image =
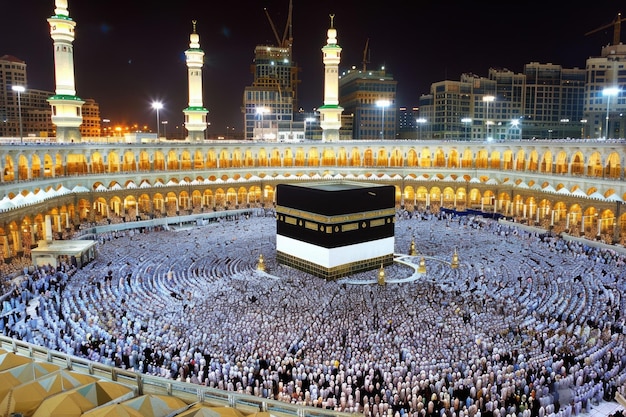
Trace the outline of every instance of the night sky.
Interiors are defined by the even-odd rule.
[[[465,72],[487,77],[489,67],[507,68],[519,74],[529,61],[584,68],[587,57],[600,55],[602,46],[612,42],[613,26],[590,35],[586,33],[611,23],[621,11],[617,1],[601,0],[579,7],[572,2],[558,1],[526,2],[393,0],[378,2],[331,0],[293,0],[292,30],[294,60],[301,66],[300,105],[306,112],[323,104],[323,67],[321,49],[326,42],[326,32],[330,23],[329,15],[334,13],[339,45],[343,48],[340,70],[362,66],[365,45],[369,38],[368,69],[379,69],[383,64],[398,83],[397,106],[416,106],[420,95],[429,93],[431,83],[446,79],[457,80]],[[100,105],[101,117],[119,123],[156,125],[151,101],[162,100],[161,120],[168,120],[168,129],[183,122],[183,109],[188,106],[187,73],[184,52],[188,48],[193,19],[197,20],[197,30],[205,57],[203,72],[204,104],[209,111],[210,133],[221,133],[234,126],[237,131],[243,130],[242,100],[244,87],[252,83],[251,65],[256,44],[276,44],[276,38],[265,12],[266,7],[281,39],[286,26],[289,0],[189,1],[162,2],[141,0],[69,0],[70,17],[77,23],[74,47],[76,88],[78,97],[95,99]],[[27,63],[28,88],[54,91],[54,69],[52,44],[46,19],[54,14],[54,0],[5,0],[1,6],[3,22],[0,26],[0,55],[13,55]]]

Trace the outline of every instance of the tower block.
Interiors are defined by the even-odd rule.
[[[190,40],[189,49],[185,50],[186,62],[188,69],[188,92],[189,96],[188,107],[183,110],[185,121],[185,127],[188,132],[188,139],[191,141],[200,141],[204,139],[204,132],[207,127],[207,117],[208,111],[203,105],[202,67],[203,67],[204,51],[200,49],[199,36],[196,32],[196,20],[192,21],[193,27],[193,31],[190,35]]]
[[[331,15],[331,26],[327,32],[327,43],[322,49],[325,72],[324,77],[324,104],[318,108],[320,115],[320,125],[322,129],[322,141],[338,141],[340,137],[339,131],[341,127],[341,115],[344,109],[339,106],[339,67],[342,48],[337,43],[337,30],[333,27],[334,21],[334,15]]]
[[[342,181],[299,184],[278,184],[276,190],[277,233],[276,240],[277,250],[276,259],[278,263],[284,264],[328,280],[332,280],[359,272],[371,270],[392,264],[394,247],[395,201],[395,187],[391,185],[374,185]]]
[[[67,0],[55,0],[55,6],[54,15],[47,19],[50,27],[50,32],[54,47],[55,83],[55,95],[47,99],[51,107],[52,112],[51,121],[56,127],[57,142],[63,142],[80,141],[81,137],[79,128],[83,121],[82,114],[82,106],[85,102],[76,96],[75,85],[73,53],[73,42],[75,38],[75,30],[76,22],[71,19],[69,15]]]

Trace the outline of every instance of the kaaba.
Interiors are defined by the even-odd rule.
[[[379,268],[393,263],[395,212],[395,187],[391,185],[370,184],[344,181],[297,184],[278,184],[276,188],[276,213],[277,217],[276,256],[277,262],[328,280],[332,280],[360,272]]]

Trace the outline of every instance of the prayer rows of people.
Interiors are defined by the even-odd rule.
[[[589,410],[593,403],[611,399],[626,383],[626,353],[624,342],[626,257],[612,251],[594,248],[546,234],[532,233],[482,217],[450,216],[398,211],[395,235],[397,262],[385,269],[386,286],[377,284],[377,271],[364,272],[335,281],[326,281],[275,263],[275,217],[261,209],[249,217],[239,217],[175,231],[121,232],[100,235],[97,260],[78,270],[62,264],[58,269],[41,267],[26,275],[2,305],[1,333],[71,354],[145,373],[293,403],[376,416],[389,415],[421,417],[535,417],[575,415]],[[460,259],[459,268],[451,268],[449,260],[456,249]],[[266,263],[266,273],[256,269],[261,253]],[[428,270],[422,274],[415,271],[422,257]],[[418,255],[407,256],[412,240]]]

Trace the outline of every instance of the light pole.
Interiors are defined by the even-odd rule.
[[[305,125],[304,138],[306,140],[307,127],[307,123],[309,125],[315,121],[315,118],[313,117],[306,117],[304,123],[305,121]]]
[[[415,120],[418,126],[418,138],[416,139],[420,140],[421,138],[421,130],[423,129],[423,125],[427,122],[427,119],[423,118],[419,118]]]
[[[153,102],[152,104],[152,108],[156,110],[156,114],[157,134],[157,140],[159,139],[160,135],[160,130],[159,111],[163,108],[163,104],[160,102]]]
[[[23,143],[23,129],[22,124],[21,103],[21,93],[25,92],[25,87],[20,85],[12,85],[12,90],[17,93],[18,103],[18,119],[19,125],[20,143]]]
[[[164,127],[164,138],[167,139],[166,129],[168,122],[167,120],[163,121],[161,123]]]
[[[520,123],[519,119],[512,119],[511,122],[511,126],[514,131],[515,131],[516,135],[516,136],[519,136],[519,140],[521,140],[521,130]],[[520,134],[518,135],[517,134],[518,132]]]
[[[385,121],[385,108],[391,105],[391,101],[389,100],[380,100],[376,101],[376,107],[381,107],[382,111],[381,130],[381,140],[384,139]]]
[[[482,99],[485,104],[486,108],[485,109],[485,115],[486,121],[485,119],[486,131],[486,140],[489,141],[491,140],[489,133],[489,127],[490,123],[489,118],[489,103],[494,101],[495,100],[495,96],[491,95],[486,95],[482,97]]]
[[[615,87],[607,87],[602,90],[602,94],[607,97],[607,108],[605,124],[605,133],[604,135],[605,139],[609,139],[608,133],[609,127],[609,114],[611,97],[616,96],[618,95],[620,91],[619,88]]]
[[[261,118],[261,140],[264,140],[264,122],[263,118],[264,114],[269,113],[269,109],[266,107],[258,107],[256,108],[256,112]]]
[[[470,138],[468,136],[468,124],[469,126],[472,122],[472,119],[468,117],[464,118],[462,118],[461,121],[465,126],[465,140],[470,140]]]

